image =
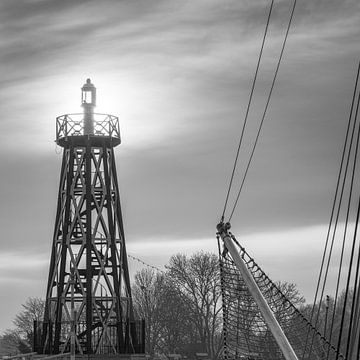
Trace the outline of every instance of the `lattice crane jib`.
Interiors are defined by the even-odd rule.
[[[143,335],[140,324],[134,320],[122,217],[114,154],[114,147],[120,144],[120,135],[118,118],[114,116],[94,113],[96,102],[96,89],[89,79],[82,88],[82,100],[83,114],[73,114],[60,116],[56,120],[56,142],[63,150],[57,208],[47,289],[45,314],[41,332],[41,351],[54,354],[69,351],[71,342],[75,342],[76,352],[85,354],[128,353],[143,352]]]

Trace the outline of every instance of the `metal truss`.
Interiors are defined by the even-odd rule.
[[[71,326],[74,326],[76,351],[81,354],[104,353],[128,353],[137,352],[138,341],[134,325],[129,276],[121,211],[113,148],[102,135],[95,140],[87,136],[72,136],[64,148],[58,196],[58,202],[47,291],[45,315],[42,336],[43,351],[49,353],[57,353],[69,350],[72,335]],[[98,146],[102,137],[103,143]]]

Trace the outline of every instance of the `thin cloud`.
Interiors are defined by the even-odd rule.
[[[2,250],[0,257],[0,270],[1,272],[0,283],[9,283],[13,285],[18,284],[16,285],[23,284],[30,281],[33,282],[37,282],[42,281],[38,278],[34,278],[34,273],[39,275],[48,267],[49,263],[48,259],[44,257],[44,253],[40,253],[42,254],[26,251],[10,251]]]
[[[190,249],[214,247],[213,237],[222,207],[267,16],[269,1],[207,0],[178,2],[160,1],[34,1],[3,0],[0,4],[0,73],[0,99],[2,114],[0,137],[1,171],[0,186],[2,203],[0,214],[2,234],[1,249],[21,254],[12,261],[19,262],[32,251],[40,251],[47,261],[50,255],[61,155],[55,153],[54,137],[55,117],[63,113],[80,111],[79,88],[88,76],[98,88],[98,109],[119,116],[123,143],[116,151],[120,188],[128,248],[141,255],[141,249],[156,246],[155,263],[164,263],[169,252],[186,244]],[[316,233],[313,226],[322,226],[328,219],[358,56],[359,18],[359,1],[307,1],[299,2],[263,131],[233,223],[234,232],[246,236],[269,232],[264,248],[280,248],[284,260],[295,252],[285,239],[295,239],[297,230],[310,229],[308,235]],[[249,149],[258,124],[279,51],[291,5],[288,1],[276,1],[256,92],[245,144]],[[28,294],[17,287],[14,291],[21,304]],[[18,281],[28,276],[27,268],[22,268],[14,279]],[[35,261],[28,264],[38,270],[43,266]],[[41,276],[45,288],[47,270]],[[268,261],[266,268],[277,265]]]

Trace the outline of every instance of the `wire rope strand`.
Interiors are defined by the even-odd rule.
[[[351,122],[356,95],[356,91],[358,84],[360,69],[360,62],[359,65],[356,78],[355,85],[348,122],[346,134],[343,149],[337,181],[336,187],[330,218],[329,225],[326,238],[324,250],[323,254],[317,283],[310,320],[312,321],[316,304],[322,276],[323,269],[324,267],[327,250],[330,237],[331,228],[335,212],[336,202],[338,195],[341,177],[343,169],[346,150],[346,145],[348,141],[348,137],[349,135]]]
[[[346,162],[343,178],[342,186],[340,194],[339,202],[336,216],[332,238],[324,277],[324,281],[321,294],[320,303],[322,301],[327,279],[333,248],[335,238],[340,215],[341,207],[343,200],[343,196],[346,182],[346,178],[348,173],[349,163],[350,158],[353,147],[353,141],[356,128],[357,124],[357,117],[359,102],[357,102],[353,124],[352,128],[350,142]],[[333,308],[334,306],[334,310],[330,325],[330,329],[329,336],[331,341],[333,333],[335,322],[335,313],[337,305],[338,285],[337,286],[336,293]],[[355,99],[356,97],[357,87],[354,92]],[[318,319],[320,308],[318,310],[317,319]],[[352,109],[351,118],[353,115],[353,107]]]
[[[253,80],[250,94],[243,125],[237,150],[232,171],[228,188],[224,206],[221,218],[223,221],[227,205],[234,177],[240,151],[247,122],[249,112],[252,101],[254,91],[258,73],[262,56],[263,51],[268,30],[269,25],[272,12],[274,0],[272,0],[271,3],[267,19],[267,21],[263,38],[260,51],[258,58],[257,64]]]
[[[273,91],[279,70],[282,58],[284,53],[285,47],[289,33],[294,13],[297,1],[298,0],[294,0],[289,20],[281,50],[276,68],[270,89],[267,100],[261,120],[260,124],[252,150],[246,168],[239,190],[234,204],[228,221],[230,222],[234,213],[246,178],[258,141],[263,124],[267,111]]]
[[[356,126],[356,118],[354,118],[352,125],[350,141],[349,146],[345,144],[347,152],[346,157],[345,169],[341,175],[343,176],[339,198],[335,217],[333,230],[331,238],[331,242],[329,252],[325,269],[324,278],[322,287],[321,296],[319,302],[320,305],[323,298],[330,266],[330,262],[331,262],[336,233],[337,231],[341,209],[341,206],[343,202],[343,199],[346,182],[350,160],[351,153],[353,146],[354,137]],[[330,324],[329,339],[331,342],[334,325],[335,316],[334,318],[335,313],[333,313],[332,319]],[[320,308],[319,306],[316,319],[315,326],[317,326],[318,321],[320,313]],[[334,308],[336,308],[337,300],[335,297]],[[311,349],[312,343],[310,347]],[[352,112],[351,117],[352,119]]]
[[[351,124],[352,116],[354,108],[359,78],[360,70],[360,63],[359,63],[354,89],[348,121],[344,144],[343,149],[340,165],[333,202],[328,229],[327,232],[325,244],[321,262],[315,294],[313,302],[313,305],[310,317],[310,321],[312,321],[314,316],[316,305],[318,298],[320,288],[321,280],[323,276],[324,267],[326,258],[326,254],[328,249],[330,238],[331,230],[335,214],[335,210],[338,196],[341,179],[343,171],[344,161],[345,163],[345,157]],[[316,317],[316,322],[317,324],[320,309],[320,306]],[[319,303],[321,302],[324,295],[322,291]],[[308,338],[307,340],[305,348],[307,347]]]
[[[340,331],[337,345],[339,350],[341,344],[341,340],[342,334],[345,315],[346,306],[349,289],[352,270],[352,266],[355,247],[356,241],[356,237],[358,229],[358,222],[359,218],[360,206],[358,206],[358,210],[356,218],[355,229],[353,240],[352,248],[351,252],[350,261],[347,280],[346,287],[345,295],[344,304],[342,311],[341,323],[340,326]],[[360,127],[358,130],[357,138],[356,149],[354,157],[354,165],[353,176],[354,178],[355,167],[358,154],[360,134]],[[360,93],[359,93],[356,111],[355,116],[355,121],[357,120],[360,101]],[[350,192],[353,189],[351,188]],[[350,208],[350,203],[349,206]]]
[[[165,272],[166,271],[162,270],[159,268],[153,265],[148,264],[142,260],[132,255],[128,254],[127,255],[128,257],[144,265],[148,268],[151,268],[152,270],[156,270],[156,271],[164,274]]]
[[[358,306],[360,306],[360,302],[357,298],[360,299],[359,296],[359,288],[360,282],[359,284],[360,262],[360,240],[358,244],[357,258],[357,262],[355,268],[356,270],[354,280],[354,284],[352,301],[351,312],[350,318],[349,329],[352,329],[354,320],[356,322],[354,326],[355,332],[355,334],[350,334],[348,337],[346,348],[346,353],[345,357],[348,358],[352,338],[355,338],[356,334],[356,327],[360,325],[359,323],[359,319],[358,315],[355,319],[355,316],[360,314],[356,314],[356,301],[358,301],[359,302]],[[359,207],[360,205],[360,196],[359,198]]]
[[[351,304],[349,328],[348,336],[346,346],[346,350],[345,357],[348,358],[350,347],[351,340],[356,334],[356,330],[354,335],[352,332],[352,328],[354,321],[359,321],[356,319],[354,319],[356,308],[356,295],[358,291],[358,278],[359,274],[360,256],[360,242],[359,244],[359,250],[358,250],[356,266],[355,265],[356,273],[354,279],[354,283],[353,294]],[[352,262],[354,258],[355,248],[356,234],[355,232],[353,240],[353,246],[351,252],[351,262],[350,262],[348,275],[347,284],[345,292],[346,297],[349,290],[350,280],[351,274]],[[360,208],[360,196],[358,206],[356,224],[356,233],[358,227]],[[343,318],[345,317],[346,305],[346,299],[344,299],[344,304],[342,316],[341,320],[343,323]],[[342,332],[342,325],[341,330]]]
[[[347,206],[347,210],[342,244],[339,267],[336,286],[334,301],[334,308],[336,311],[338,300],[340,281],[342,270],[343,257],[345,248],[345,243],[346,239],[349,220],[350,209],[352,198],[352,192],[355,175],[359,145],[359,139],[360,131],[359,126],[357,121],[357,117],[359,106],[359,97],[357,104],[354,120],[353,134],[351,135],[353,136],[357,126],[357,138],[355,147],[354,152],[354,156],[351,173],[351,180],[349,192],[349,197]],[[331,338],[334,325],[335,321],[335,310],[332,316],[330,332],[330,338]],[[338,346],[337,350],[340,351],[340,346],[339,342],[341,338],[342,334],[341,327],[340,332],[338,338]],[[349,150],[349,155],[348,160],[350,159],[353,139],[352,138]],[[355,234],[357,231],[357,225],[356,223]],[[346,300],[344,303],[344,308],[346,305]],[[346,179],[344,177],[344,185]],[[339,213],[340,211],[340,203],[339,205]],[[339,358],[337,354],[336,360]],[[348,170],[348,163],[346,168]],[[348,297],[345,295],[346,299]]]

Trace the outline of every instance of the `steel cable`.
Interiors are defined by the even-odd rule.
[[[336,187],[330,218],[329,224],[327,232],[325,244],[321,262],[319,274],[313,303],[313,306],[310,318],[311,322],[313,319],[315,307],[318,300],[318,296],[320,287],[321,279],[322,279],[326,256],[329,243],[331,230],[333,222],[340,183],[345,157],[346,149],[346,145],[348,141],[354,104],[355,103],[356,91],[359,77],[360,67],[360,63],[359,66],[356,78],[354,92],[351,105],[347,128],[340,166],[339,174],[338,175]],[[323,291],[320,298],[321,303],[324,293],[323,295]]]
[[[225,213],[232,185],[236,169],[239,155],[247,122],[249,112],[252,101],[254,91],[261,60],[265,42],[267,34],[273,7],[274,0],[272,0],[271,3],[268,15],[264,34],[260,51],[254,76],[253,80],[250,94],[243,125],[238,146],[234,163],[229,184],[226,197],[224,206],[221,218],[222,222],[224,219]]]
[[[344,190],[346,174],[348,170],[350,151],[352,147],[353,138],[356,124],[352,122],[354,108],[357,90],[360,71],[360,66],[359,64],[354,90],[348,122],[344,145],[336,187],[330,219],[321,265],[316,290],[312,312],[310,318],[312,322],[315,308],[322,276],[323,277],[323,281],[319,303],[321,303],[323,299],[328,273],[332,254],[339,216]],[[315,320],[315,326],[317,326],[320,313],[320,308],[319,306]],[[330,246],[325,268],[325,273],[323,274],[325,262],[330,239],[331,238]],[[351,133],[350,144],[348,147],[350,132]],[[336,207],[337,201],[339,206]],[[332,227],[333,227],[333,231],[331,232]],[[351,125],[353,125],[351,131]],[[345,164],[345,170],[343,169]],[[330,331],[330,337],[331,335],[331,330]]]
[[[359,142],[360,129],[358,128],[357,133],[357,138],[355,148],[355,150],[351,149],[353,148],[353,139],[357,127],[359,127],[357,121],[357,116],[359,105],[359,98],[358,100],[354,120],[352,134],[350,142],[346,168],[343,181],[343,185],[340,202],[339,203],[338,214],[340,214],[341,207],[342,203],[343,193],[346,183],[347,175],[351,170],[351,182],[349,192],[349,198],[347,204],[347,210],[345,222],[341,252],[340,257],[340,261],[337,279],[334,301],[334,309],[336,310],[338,299],[340,280],[342,269],[343,258],[345,247],[345,243],[347,232],[352,195],[353,184],[354,180]],[[330,342],[332,337],[332,333],[335,325],[335,310],[333,314],[330,327]],[[352,152],[355,151],[353,162],[351,169],[348,171],[349,166],[349,162]],[[333,242],[336,235],[334,229]],[[338,224],[338,220],[339,216],[337,216],[336,225]],[[329,255],[328,267],[331,259]],[[341,338],[341,332],[340,330],[339,339]]]
[[[360,206],[358,206],[358,210],[356,218],[355,229],[350,259],[350,261],[347,280],[346,287],[344,303],[344,307],[343,307],[341,320],[339,337],[338,340],[338,350],[340,347],[344,321],[348,294],[349,290],[351,274],[352,270],[352,266],[354,254],[356,242],[356,237],[358,228],[358,224],[359,216]],[[352,188],[354,175],[357,162],[359,146],[360,134],[360,128],[359,126],[357,137],[356,147],[355,149],[353,169],[352,180],[350,191],[350,195],[352,192]],[[357,105],[356,109],[354,122],[358,121],[357,120],[359,108],[360,100],[360,93],[359,93]],[[348,206],[350,207],[351,198],[350,197]],[[341,267],[340,265],[339,274],[341,271]]]
[[[228,221],[230,222],[234,213],[246,178],[258,141],[263,124],[267,111],[273,91],[283,56],[286,43],[290,29],[295,9],[297,1],[298,0],[294,0],[294,1],[290,16],[286,32],[278,61],[274,75],[270,89],[267,100],[261,120],[254,144],[249,158],[243,178],[234,204]]]

